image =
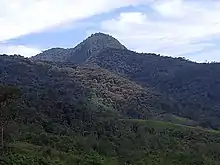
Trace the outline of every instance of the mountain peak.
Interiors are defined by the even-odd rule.
[[[95,47],[97,46],[100,50],[102,49],[109,48],[126,49],[127,49],[126,47],[119,42],[119,40],[118,40],[112,36],[111,35],[99,32],[98,33],[94,33],[92,34],[86,39],[78,45],[77,44],[76,48],[82,45],[89,44],[89,46]]]
[[[84,62],[91,57],[96,55],[102,51],[109,48],[122,49],[126,49],[127,51],[127,48],[123,45],[115,38],[107,34],[106,34],[99,32],[100,33],[95,33],[91,35],[86,39],[76,46],[75,48],[65,49],[59,48],[61,49],[51,49],[44,52],[32,58],[34,60],[52,61],[61,62],[65,62],[82,63]]]
[[[110,35],[100,32],[95,33],[91,34],[91,36],[110,36]]]
[[[112,40],[116,40],[119,41],[117,39],[110,35],[105,33],[99,32],[95,33],[93,33],[87,38],[98,37],[102,37],[105,38],[103,37],[114,39]]]

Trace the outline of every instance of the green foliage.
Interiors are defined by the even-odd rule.
[[[220,165],[220,132],[198,127],[198,122],[188,119],[186,113],[190,113],[190,108],[187,112],[177,113],[183,110],[180,104],[174,99],[154,91],[154,89],[147,87],[143,87],[127,79],[100,68],[96,67],[66,65],[64,64],[39,62],[33,62],[18,56],[11,57],[0,56],[0,81],[2,84],[15,85],[20,88],[21,94],[14,103],[5,108],[18,111],[20,112],[10,120],[8,127],[9,132],[5,149],[1,151],[0,163],[22,165],[30,164],[39,165],[91,165],[141,165],[145,164],[150,165]],[[210,112],[207,118],[214,114]],[[193,116],[188,116],[194,119],[198,119]],[[8,88],[2,86],[3,90]],[[11,115],[13,111],[8,111]]]
[[[201,129],[187,127],[164,122],[133,120],[108,120],[101,119],[85,129],[90,133],[85,135],[78,134],[74,136],[67,135],[63,136],[53,134],[49,134],[45,132],[41,134],[35,134],[26,132],[22,133],[22,138],[16,139],[21,142],[14,142],[10,144],[4,158],[11,163],[18,164],[26,164],[30,163],[41,164],[41,163],[50,164],[56,163],[65,165],[72,164],[86,164],[105,165],[133,164],[135,165],[144,164],[161,165],[165,164],[170,165],[181,164],[179,165],[212,164],[216,165],[220,163],[220,153],[219,149],[220,143],[220,133]]]
[[[10,86],[4,86],[0,85],[0,120],[1,138],[1,149],[5,148],[4,147],[4,132],[5,127],[7,127],[10,120],[14,119],[18,115],[18,111],[14,109],[13,104],[13,103],[18,95],[19,94],[19,90],[17,88]],[[9,130],[8,128],[7,130]],[[11,130],[10,131],[11,133]]]

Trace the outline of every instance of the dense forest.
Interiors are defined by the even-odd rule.
[[[177,115],[187,117],[193,120],[200,121],[202,126],[218,129],[220,128],[220,101],[220,63],[200,64],[191,62],[181,58],[164,57],[154,54],[141,54],[126,50],[114,49],[108,49],[90,59],[91,62],[96,64],[115,73],[123,75],[131,80],[136,82],[144,87],[150,87],[166,96],[171,98],[177,102],[179,107]]]
[[[154,54],[141,54],[128,50],[113,37],[100,33],[91,36],[74,48],[68,49],[54,48],[44,52],[30,59],[19,56],[0,55],[0,119],[1,133],[0,164],[5,165],[104,165],[220,165],[220,114],[219,110],[220,104],[220,84],[220,67],[218,63],[206,64],[197,64],[181,58],[164,57]]]

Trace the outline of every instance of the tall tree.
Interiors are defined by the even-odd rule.
[[[7,124],[12,118],[14,116],[10,111],[9,105],[13,102],[14,102],[17,97],[19,94],[19,90],[17,88],[10,86],[8,86],[0,85],[0,119],[1,137],[1,146],[3,149],[4,145],[4,129]]]

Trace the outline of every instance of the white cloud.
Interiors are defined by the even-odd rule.
[[[162,1],[156,1],[153,6],[153,8],[159,12],[159,14],[160,14],[166,17],[175,17],[184,16],[186,14],[184,10],[186,9],[185,6],[182,5],[182,1],[180,0],[164,0]]]
[[[130,5],[136,5],[140,3],[145,3],[145,1],[151,1],[149,0],[94,0],[90,1],[86,0],[0,0],[0,41],[8,40],[19,36],[28,34],[34,32],[38,32],[52,27],[57,26],[70,21],[77,21],[84,18],[87,18],[94,15],[99,14],[113,10],[113,9]]]
[[[0,44],[0,54],[7,54],[11,55],[18,54],[26,57],[30,57],[37,54],[41,52],[39,49],[31,47],[28,47],[24,45],[8,45]]]
[[[120,17],[120,21],[121,20],[125,23],[130,23],[134,24],[132,23],[139,24],[143,24],[141,23],[147,19],[146,15],[143,14],[138,12],[133,12],[131,13],[121,13]]]
[[[205,1],[161,0],[157,0],[149,6],[155,11],[150,13],[146,11],[145,13],[137,12],[123,12],[116,18],[102,22],[101,25],[101,30],[114,36],[117,38],[130,48],[140,52],[154,52],[171,56],[181,56],[185,55],[192,59],[190,55],[195,52],[212,50],[217,49],[217,45],[212,40],[214,36],[220,38],[220,1]],[[220,54],[220,50],[216,50],[215,54]],[[210,61],[210,56],[206,58]]]

